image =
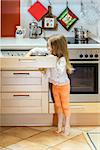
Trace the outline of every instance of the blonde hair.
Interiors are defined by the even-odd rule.
[[[68,73],[71,74],[73,72],[73,68],[69,60],[69,52],[67,46],[67,42],[66,38],[62,35],[53,35],[55,36],[51,36],[48,40],[48,42],[49,42],[52,49],[52,54],[58,57],[58,58],[65,57],[66,61],[66,68]]]

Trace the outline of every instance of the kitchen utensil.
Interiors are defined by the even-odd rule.
[[[37,22],[36,22],[32,21],[34,22],[29,23],[29,37],[32,38],[36,38],[40,35],[42,34],[42,28],[39,26],[38,26]]]
[[[75,40],[84,40],[88,39],[88,30],[83,29],[83,27],[79,27],[81,28],[74,28],[75,38]]]
[[[20,26],[16,26],[17,30],[16,28],[16,33],[15,34],[16,38],[24,38],[24,37],[26,33],[26,29],[25,29]]]
[[[41,21],[40,20],[48,11],[38,0],[28,9],[29,13],[31,13],[31,14],[37,21]]]

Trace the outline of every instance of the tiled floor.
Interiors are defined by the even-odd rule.
[[[56,127],[0,127],[0,150],[91,150],[85,139],[85,138],[82,132],[85,131],[90,131],[94,130],[99,127],[71,127],[70,135],[66,137],[60,134],[58,135],[55,133]]]

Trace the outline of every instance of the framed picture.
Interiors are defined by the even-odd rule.
[[[54,18],[44,18],[44,28],[54,28]]]
[[[75,24],[78,19],[78,17],[68,8],[66,8],[57,18],[58,22],[61,23],[61,24],[67,31]]]
[[[56,30],[58,25],[57,22],[57,21],[56,17],[44,17],[42,21],[42,28],[46,30]]]

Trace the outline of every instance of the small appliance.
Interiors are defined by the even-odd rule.
[[[39,26],[38,26],[37,22],[33,22],[29,23],[29,38],[35,38],[39,37],[42,33],[42,28]]]

